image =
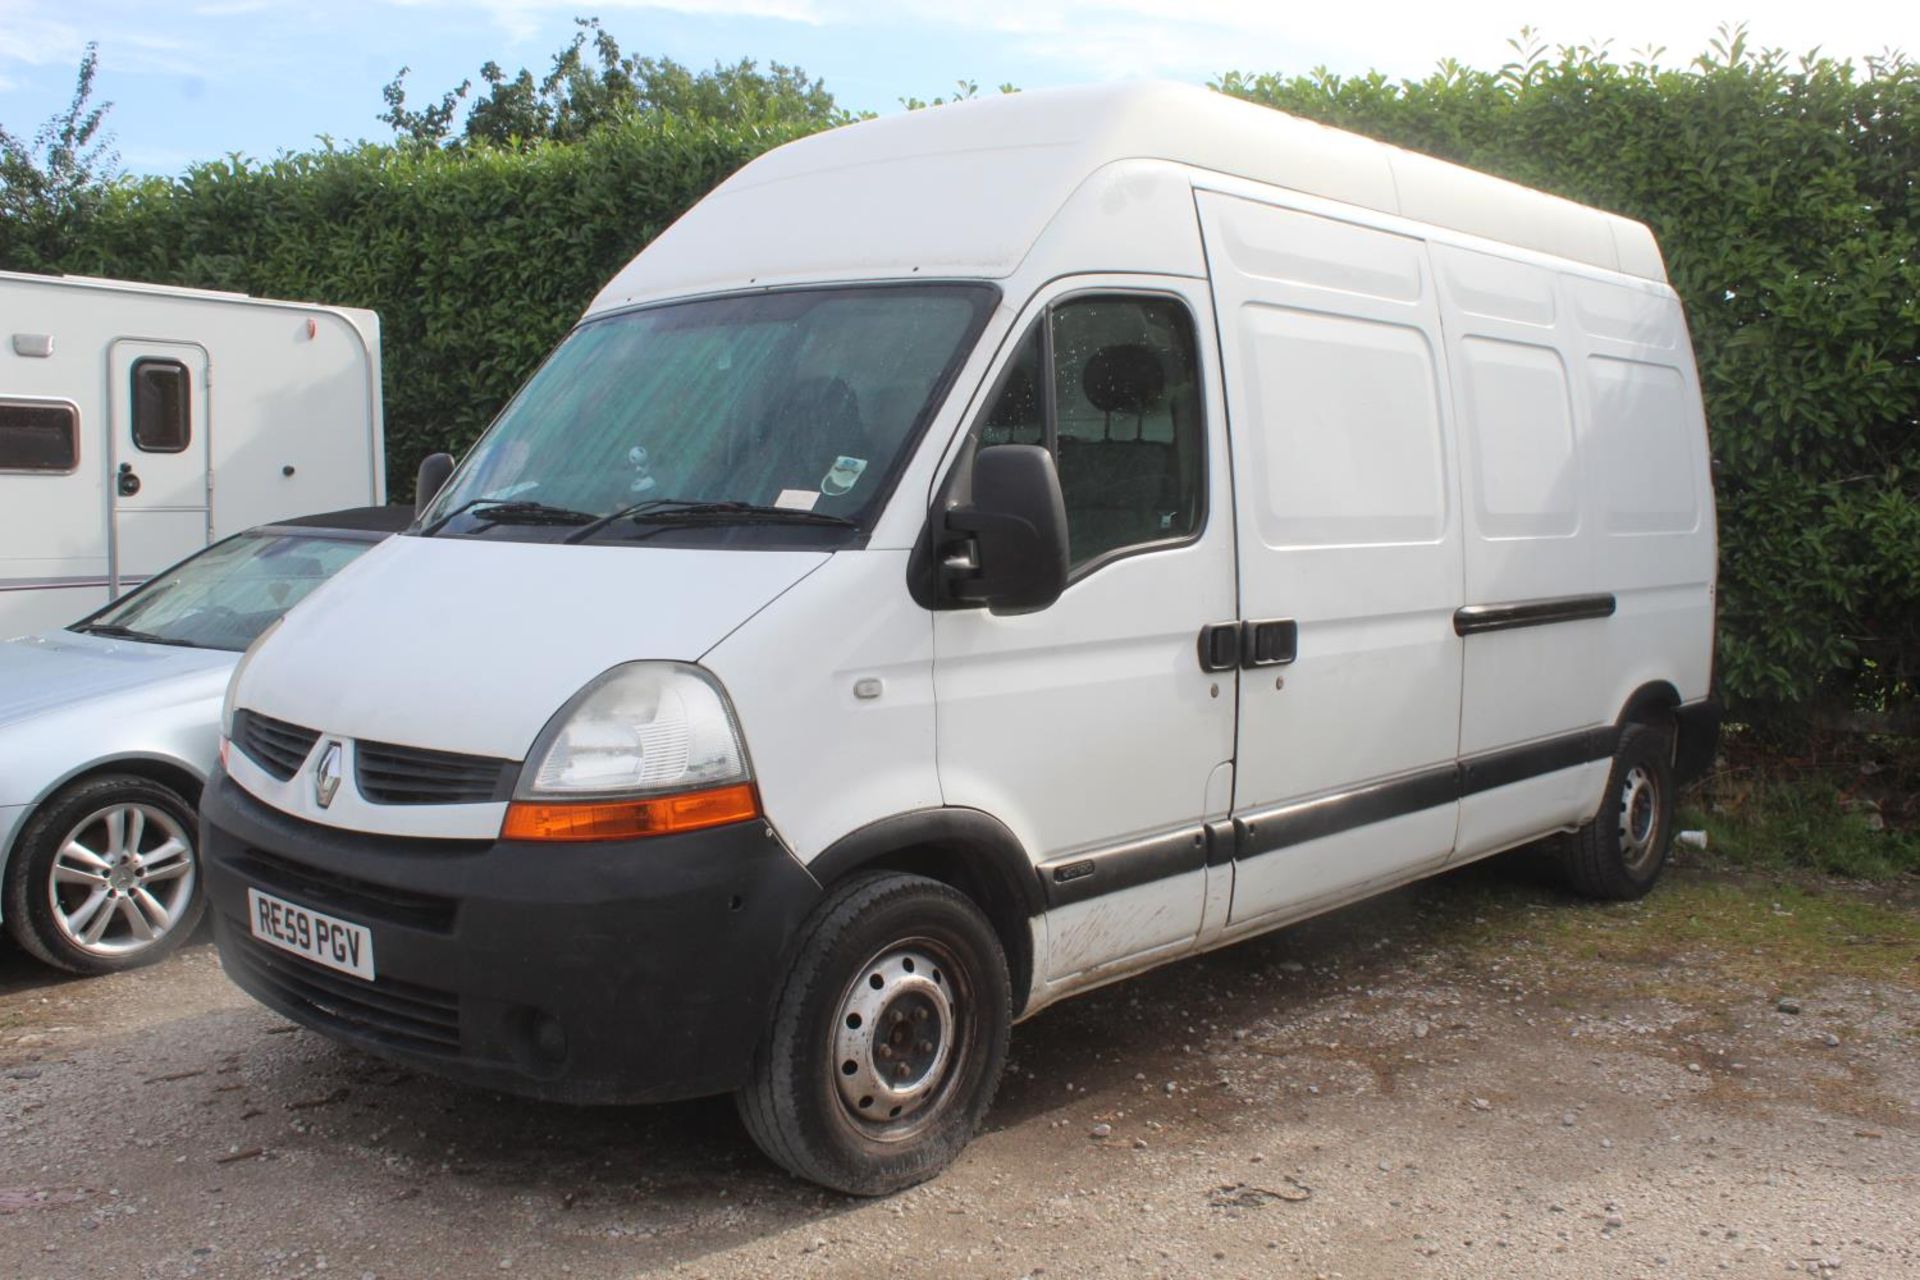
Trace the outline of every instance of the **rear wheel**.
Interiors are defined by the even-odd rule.
[[[970,1141],[990,1105],[1005,1057],[1010,1025],[1010,981],[1004,953],[990,925],[970,899],[947,885],[918,876],[888,873],[857,877],[832,892],[811,915],[752,1067],[750,1082],[736,1097],[740,1114],[753,1139],[769,1157],[795,1175],[853,1195],[883,1195],[917,1183],[944,1169]]]
[[[1564,875],[1574,891],[1597,899],[1624,900],[1641,897],[1653,887],[1665,866],[1673,833],[1675,793],[1672,765],[1673,735],[1669,728],[1634,723],[1624,726],[1602,804],[1594,819],[1563,840],[1561,858]]]
[[[6,871],[5,910],[8,929],[23,948],[45,962],[71,972],[93,975],[119,971],[155,962],[179,946],[192,931],[203,909],[196,857],[194,811],[178,793],[147,778],[117,774],[80,783],[46,801],[23,828]]]

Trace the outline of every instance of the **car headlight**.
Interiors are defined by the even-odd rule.
[[[530,753],[503,825],[503,838],[526,840],[603,840],[664,834],[756,818],[760,812],[744,745],[727,697],[712,677],[698,667],[679,663],[643,661],[616,667],[587,686],[550,722]]]

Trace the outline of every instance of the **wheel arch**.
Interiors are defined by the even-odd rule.
[[[1002,945],[1009,964],[1016,1018],[1023,1012],[1036,964],[1030,920],[1044,912],[1044,897],[1030,857],[1015,835],[1002,823],[983,811],[957,807],[940,807],[893,815],[846,834],[808,863],[808,870],[824,889],[858,872],[885,870],[921,875],[948,885],[968,896],[985,914]]]
[[[1623,705],[1616,724],[1623,727],[1628,724],[1658,725],[1664,722],[1670,723],[1682,700],[1676,687],[1666,680],[1654,680],[1642,684],[1630,694]]]
[[[149,753],[129,753],[93,759],[54,779],[24,806],[4,845],[0,845],[0,872],[2,876],[21,835],[44,805],[70,788],[110,774],[130,774],[166,786],[181,796],[191,808],[197,810],[199,798],[206,782],[204,774],[179,758]]]

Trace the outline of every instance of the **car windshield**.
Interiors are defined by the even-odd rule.
[[[164,572],[103,611],[69,629],[76,631],[144,642],[241,651],[280,616],[375,544],[369,541],[314,534],[250,532],[223,541]]]
[[[997,296],[989,286],[950,284],[809,289],[701,300],[639,309],[583,323],[562,343],[471,451],[422,519],[423,531],[553,539],[646,503],[654,525],[684,516],[714,524],[812,512],[815,526],[843,537],[871,517],[979,331]],[[636,535],[635,523],[616,519],[583,531],[597,541]]]

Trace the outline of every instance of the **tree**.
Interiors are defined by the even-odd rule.
[[[0,243],[8,260],[46,260],[65,238],[67,229],[90,209],[101,191],[118,176],[118,159],[104,126],[112,102],[92,103],[98,66],[98,44],[90,41],[83,52],[70,105],[49,119],[27,143],[0,126]]]
[[[522,146],[539,141],[575,141],[598,129],[650,114],[718,125],[808,123],[825,126],[850,120],[821,81],[794,67],[772,62],[764,72],[751,58],[697,72],[671,59],[623,55],[616,40],[596,19],[575,19],[578,29],[569,45],[554,55],[550,69],[540,78],[525,67],[510,75],[497,62],[489,61],[478,71],[482,88],[456,132],[455,117],[475,84],[470,80],[441,95],[437,102],[416,111],[407,106],[405,66],[382,91],[388,109],[378,117],[407,142],[437,146],[483,145]]]

